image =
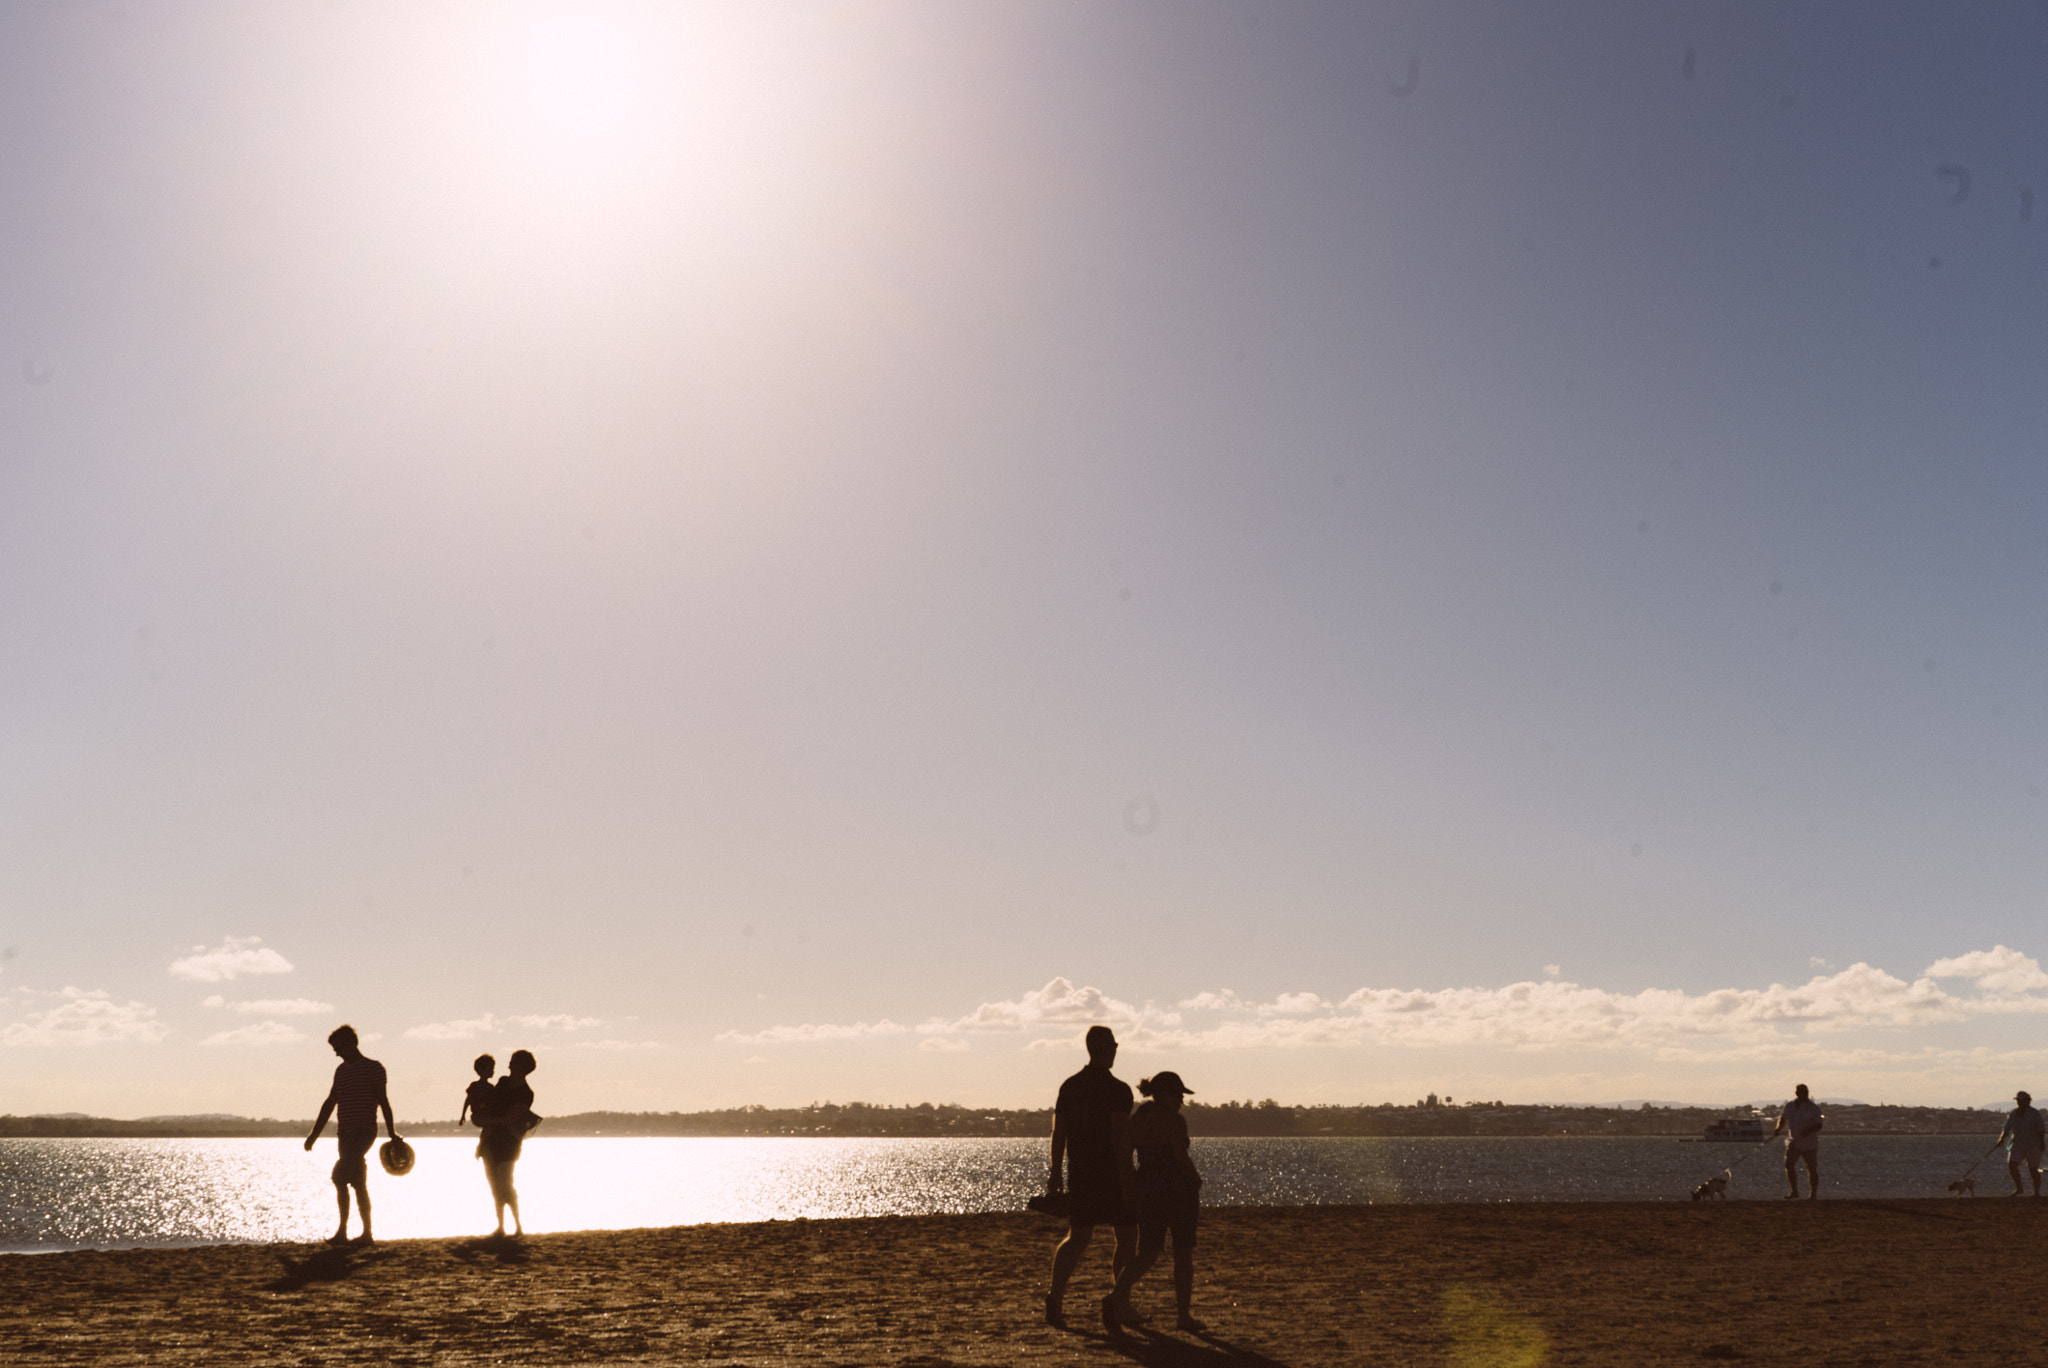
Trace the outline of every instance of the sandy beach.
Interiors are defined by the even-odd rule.
[[[1111,1340],[1089,1315],[1108,1268],[1106,1232],[1069,1297],[1069,1332],[1043,1325],[1038,1305],[1056,1227],[1033,1216],[949,1216],[732,1225],[493,1239],[393,1241],[365,1249],[261,1244],[0,1257],[0,1359],[27,1364],[488,1364],[669,1364],[1113,1364],[1445,1364],[1449,1366],[1730,1362],[2004,1364],[2046,1328],[2030,1258],[2048,1203],[1977,1200],[1223,1208],[1204,1213],[1195,1308],[1211,1329],[1201,1337],[1146,1327]],[[1139,1307],[1171,1326],[1171,1297],[1161,1269],[1139,1287]]]
[[[1039,1304],[1056,1227],[1032,1215],[978,1215],[730,1225],[490,1239],[395,1241],[368,1248],[262,1245],[0,1257],[0,1358],[9,1363],[408,1364],[817,1363],[939,1368],[949,1364],[1386,1365],[1629,1365],[1731,1361],[1819,1365],[2002,1364],[2048,1329],[2030,1265],[2048,1203],[1985,1200],[1223,1208],[1204,1213],[1196,1297],[1206,1336],[1174,1334],[1163,1266],[1140,1286],[1137,1302],[1156,1322],[1112,1341],[1090,1316],[1107,1275],[1107,1231],[1077,1277],[1065,1333],[1042,1324]]]

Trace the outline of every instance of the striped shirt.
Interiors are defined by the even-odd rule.
[[[338,1134],[375,1133],[378,1107],[385,1101],[387,1081],[386,1070],[378,1061],[359,1056],[351,1060],[345,1060],[336,1068],[329,1100],[336,1108]]]

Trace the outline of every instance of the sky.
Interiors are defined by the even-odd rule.
[[[401,1118],[454,1116],[474,1053],[533,1049],[541,1113],[845,1102],[1047,1106],[1093,1021],[1118,1030],[1125,1077],[1175,1068],[1203,1101],[1729,1101],[1790,1095],[1977,1106],[2048,1081],[2048,695],[2048,109],[2041,5],[1453,3],[348,3],[13,4],[0,18],[0,816],[0,1113],[311,1115],[328,1084],[327,1032],[346,1019],[389,1068]]]

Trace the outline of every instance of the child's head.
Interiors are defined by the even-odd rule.
[[[480,1079],[490,1079],[495,1070],[495,1061],[492,1055],[484,1054],[477,1057],[473,1063],[474,1071]]]

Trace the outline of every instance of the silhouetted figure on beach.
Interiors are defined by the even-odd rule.
[[[515,1234],[523,1235],[513,1171],[520,1156],[525,1134],[539,1124],[540,1118],[531,1111],[535,1095],[525,1080],[537,1067],[534,1056],[524,1049],[516,1051],[508,1062],[508,1074],[494,1085],[488,1107],[481,1115],[482,1134],[479,1145],[492,1193],[497,1217],[496,1235],[505,1235],[504,1221],[507,1208],[511,1211]]]
[[[1128,1139],[1136,1154],[1135,1198],[1139,1241],[1136,1257],[1118,1274],[1114,1291],[1101,1303],[1105,1327],[1115,1335],[1128,1315],[1130,1289],[1157,1261],[1170,1231],[1173,1244],[1173,1277],[1179,1330],[1194,1332],[1207,1328],[1192,1315],[1193,1259],[1201,1179],[1189,1155],[1189,1132],[1181,1110],[1183,1097],[1190,1093],[1175,1072],[1164,1071],[1139,1083],[1139,1092],[1148,1098],[1128,1120]]]
[[[1797,1171],[1802,1162],[1808,1171],[1810,1200],[1818,1197],[1818,1147],[1824,1116],[1819,1106],[1810,1099],[1807,1085],[1800,1083],[1795,1087],[1795,1098],[1784,1106],[1772,1135],[1787,1134],[1784,1167],[1789,1190],[1786,1196],[1791,1200],[1799,1197]]]
[[[380,1109],[390,1138],[400,1140],[387,1093],[387,1078],[384,1065],[361,1054],[357,1032],[345,1023],[329,1035],[328,1042],[341,1061],[335,1071],[331,1089],[303,1146],[311,1152],[331,1115],[336,1115],[339,1157],[332,1171],[340,1220],[330,1243],[346,1243],[351,1188],[356,1196],[362,1223],[360,1242],[373,1243],[371,1202],[368,1194],[366,1156],[376,1140],[376,1118]]]
[[[1110,1028],[1096,1024],[1085,1035],[1089,1065],[1065,1081],[1058,1092],[1050,1144],[1049,1191],[1062,1191],[1062,1163],[1065,1159],[1064,1189],[1069,1197],[1069,1231],[1055,1251],[1051,1287],[1043,1303],[1048,1323],[1064,1328],[1063,1295],[1077,1263],[1090,1244],[1096,1225],[1111,1224],[1115,1233],[1114,1272],[1120,1276],[1133,1255],[1136,1233],[1127,1129],[1133,1098],[1130,1088],[1109,1073],[1118,1047]]]
[[[2022,1196],[2024,1191],[2021,1177],[2022,1167],[2031,1175],[2033,1197],[2041,1196],[2042,1175],[2041,1170],[2044,1149],[2048,1149],[2048,1126],[2040,1112],[2032,1106],[2030,1094],[2022,1089],[2015,1096],[2016,1108],[2010,1113],[2000,1132],[1999,1142],[2008,1146],[2008,1171],[2013,1183],[2012,1196]]]

